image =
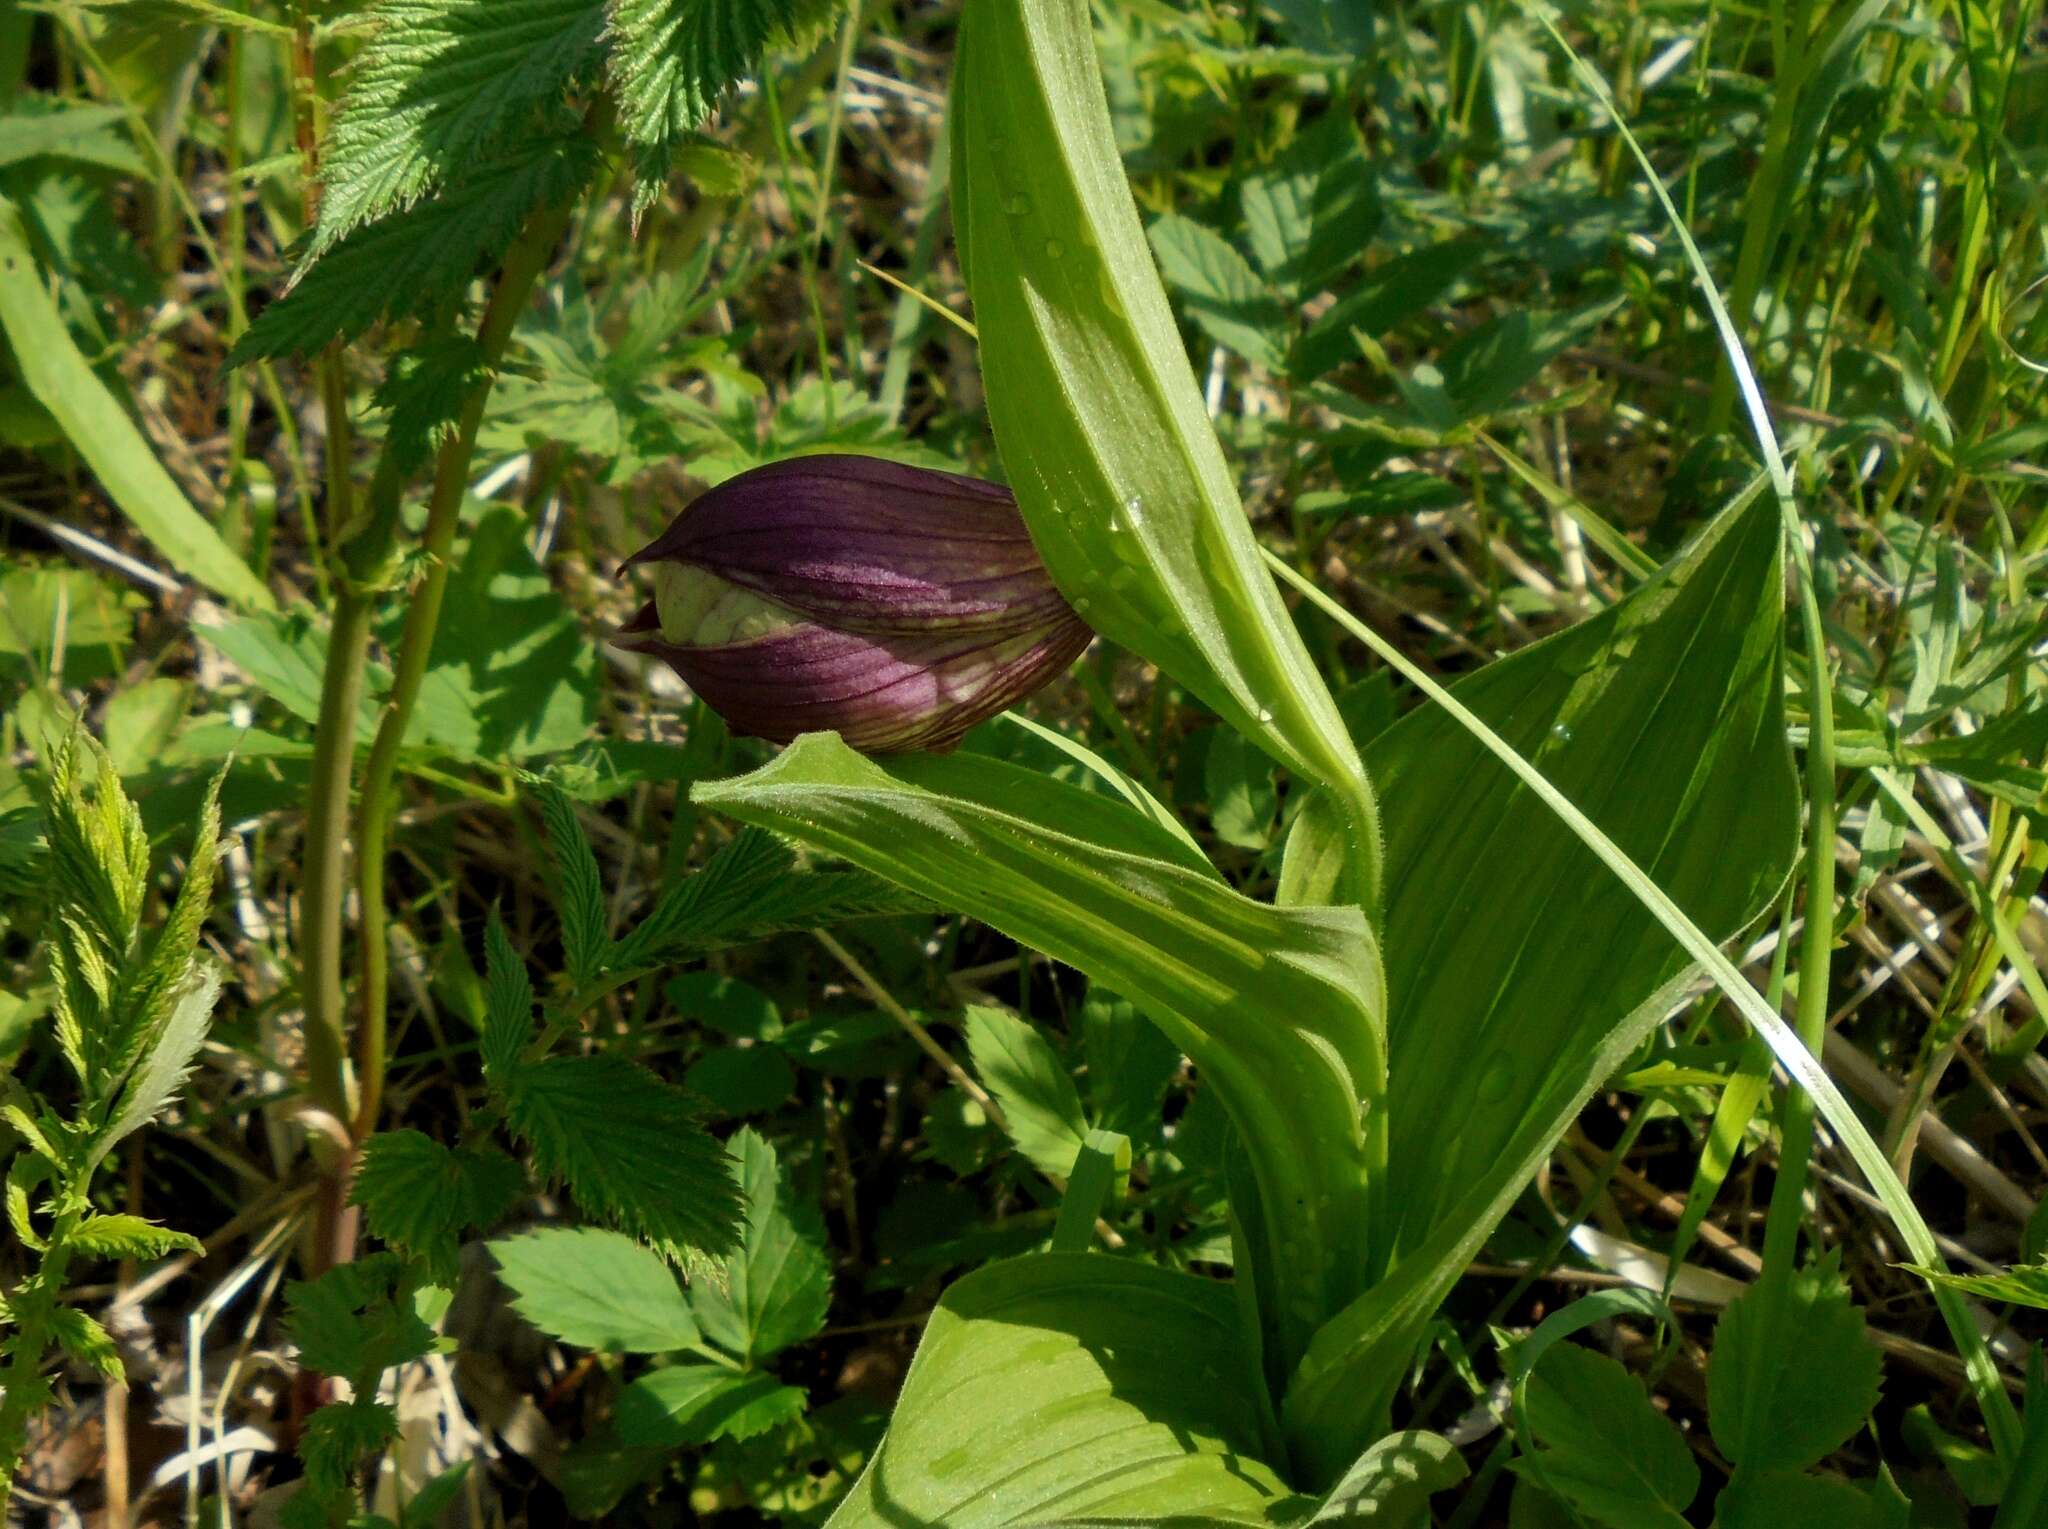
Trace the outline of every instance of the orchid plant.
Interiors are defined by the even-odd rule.
[[[990,417],[1023,527],[1071,612],[1197,698],[1293,776],[1298,798],[1273,903],[1231,889],[1158,800],[1119,775],[1116,801],[979,755],[880,754],[893,743],[957,737],[953,711],[800,736],[765,769],[693,791],[698,803],[809,843],[1003,931],[1129,997],[1190,1059],[1235,1126],[1230,1284],[1085,1249],[1094,1205],[1082,1202],[1047,1248],[956,1281],[928,1325],[885,1440],[833,1523],[856,1526],[1354,1521],[1455,1479],[1463,1468],[1443,1441],[1389,1432],[1399,1387],[1437,1304],[1578,1110],[1670,1010],[1693,973],[1661,924],[1493,751],[1490,738],[1566,795],[1713,940],[1728,940],[1768,908],[1793,864],[1798,807],[1782,705],[1782,530],[1769,502],[1749,495],[1616,606],[1463,680],[1454,702],[1480,733],[1434,707],[1354,741],[1260,555],[1162,290],[1117,156],[1084,0],[968,0],[955,70],[952,149],[956,237],[975,310]],[[638,639],[706,683],[741,599],[787,643],[840,596],[787,571],[766,584],[707,501],[640,557],[664,576]],[[885,528],[934,485],[868,481],[861,502]],[[998,536],[951,577],[1014,579],[1014,542]],[[1089,1171],[1115,1144],[1096,1140],[1076,1157],[1068,1197],[1103,1194],[1115,1175]],[[959,489],[961,525],[996,509],[992,493]],[[742,727],[787,737],[799,711],[755,720],[736,707]],[[860,563],[849,524],[825,560]],[[1047,633],[1047,669],[1071,651]]]

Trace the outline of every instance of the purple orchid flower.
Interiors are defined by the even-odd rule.
[[[1007,488],[969,478],[858,455],[815,455],[785,460],[740,473],[697,499],[658,538],[623,565],[651,567],[656,594],[614,638],[618,645],[661,658],[737,732],[785,744],[802,732],[835,730],[850,747],[872,753],[951,749],[972,726],[1019,701],[1067,669],[1093,635],[1053,585]]]

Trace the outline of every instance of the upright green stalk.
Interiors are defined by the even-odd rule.
[[[446,589],[449,565],[478,430],[491,387],[489,370],[470,389],[452,434],[439,451],[422,544],[427,569],[409,601],[390,696],[383,710],[366,767],[357,827],[357,871],[361,918],[361,1008],[358,1065],[359,1102],[353,1120],[353,1135],[359,1140],[374,1128],[382,1098],[388,1002],[388,925],[384,872],[398,756],[427,671]],[[501,357],[534,284],[547,265],[568,224],[574,203],[537,210],[508,252],[476,337],[487,369]]]

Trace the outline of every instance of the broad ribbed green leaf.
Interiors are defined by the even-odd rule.
[[[1263,1459],[1270,1449],[1255,1364],[1241,1344],[1231,1290],[1220,1283],[1096,1254],[1041,1254],[986,1267],[954,1283],[931,1316],[885,1438],[853,1492],[829,1522],[836,1529],[915,1525],[975,1529],[1109,1519],[1232,1524],[1278,1524],[1289,1493]]]
[[[33,256],[20,215],[12,203],[0,197],[0,326],[25,386],[62,429],[67,441],[86,461],[117,508],[176,570],[246,609],[269,610],[276,604],[270,592],[186,497],[119,402],[100,379],[72,339]]]
[[[1393,1276],[1320,1335],[1286,1402],[1292,1437],[1321,1470],[1335,1471],[1371,1437],[1424,1321],[1579,1108],[1664,1011],[1686,968],[1670,937],[1576,837],[1449,717],[1425,707],[1377,738],[1367,755],[1388,803],[1390,1059],[1390,1176],[1374,1246],[1394,1259]],[[1784,730],[1781,681],[1783,594],[1777,509],[1764,500],[1716,519],[1684,554],[1614,609],[1470,676],[1454,692],[1606,830],[1709,934],[1731,938],[1766,907],[1790,869],[1797,836],[1797,797]]]
[[[1351,741],[1259,558],[1226,461],[1208,419],[1119,161],[1095,56],[1087,0],[970,0],[963,17],[953,88],[954,227],[979,326],[983,375],[997,444],[1036,545],[1061,590],[1096,630],[1157,663],[1283,764],[1336,790],[1352,811],[1359,897],[1373,903],[1377,847],[1370,792]]]
[[[1172,862],[1121,847],[1160,834],[1154,824],[1103,799],[1067,786],[1031,794],[1036,819],[1001,810],[1000,788],[1014,772],[994,767],[976,784],[985,761],[962,755],[941,767],[949,791],[924,790],[917,778],[938,778],[929,762],[883,764],[860,757],[832,735],[807,735],[751,777],[695,787],[693,799],[749,822],[794,834],[992,925],[1127,995],[1174,1038],[1225,1102],[1243,1136],[1261,1191],[1266,1242],[1276,1259],[1278,1348],[1290,1364],[1315,1326],[1362,1288],[1366,1150],[1359,1105],[1381,1091],[1378,952],[1364,917],[1356,907],[1275,909]],[[1066,832],[1074,822],[1095,825],[1104,814],[1124,813],[1126,828],[1093,843]],[[1061,794],[1074,799],[1072,813],[1055,809]]]

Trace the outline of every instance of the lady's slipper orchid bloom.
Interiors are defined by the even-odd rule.
[[[814,455],[773,463],[737,475],[697,499],[654,541],[626,562],[651,567],[656,594],[613,640],[662,659],[737,732],[785,744],[804,731],[835,730],[849,746],[870,753],[950,749],[973,726],[1025,697],[1066,669],[1093,636],[1049,579],[1007,488],[965,477],[857,455]]]

